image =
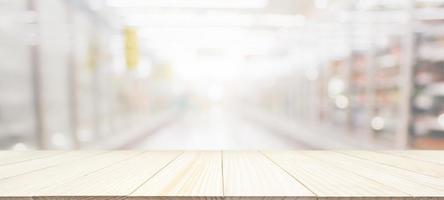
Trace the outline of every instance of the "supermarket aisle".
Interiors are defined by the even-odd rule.
[[[157,132],[153,133],[142,142],[135,148],[148,149],[236,149],[303,149],[307,147],[294,141],[289,141],[270,131],[250,122],[239,116],[229,113],[218,108],[213,108],[206,112],[190,111],[180,120],[173,124]]]

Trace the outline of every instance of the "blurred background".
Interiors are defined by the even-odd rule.
[[[9,150],[46,149],[444,149],[444,0],[0,0],[0,149]]]

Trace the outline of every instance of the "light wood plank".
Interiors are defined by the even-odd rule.
[[[40,195],[47,196],[90,196],[98,196],[102,195],[113,196],[126,196],[130,194],[146,181],[149,179],[170,162],[182,153],[177,151],[166,151],[164,152],[147,152],[124,161],[104,169],[88,175],[79,177],[71,181],[61,184],[51,186],[41,190]]]
[[[3,200],[35,200],[31,197],[1,197],[0,195],[0,199]]]
[[[31,197],[33,198],[28,200],[134,200],[127,197],[117,196],[41,196],[37,197]],[[4,200],[2,199],[0,198],[0,200]],[[148,199],[144,199],[142,200],[146,200]]]
[[[444,165],[444,151],[422,150],[410,150],[406,151],[384,151],[384,153],[400,156],[418,160],[430,162],[439,164]]]
[[[222,171],[222,167],[221,152],[211,151],[201,151],[199,152],[187,152],[180,156],[134,192],[130,196],[149,196],[182,197],[186,196],[191,197],[214,197],[223,196]]]
[[[22,197],[37,196],[42,196],[43,189],[54,185],[59,185],[73,180],[79,177],[85,176],[98,170],[103,170],[103,169],[119,162],[122,162],[130,158],[140,154],[143,152],[133,151],[116,151],[89,157],[78,161],[73,161],[54,167],[25,174],[2,180],[0,180],[0,196],[18,196]]]
[[[267,156],[301,182],[319,197],[399,197],[408,197],[409,195],[393,188],[367,178],[355,174],[343,169],[330,165],[297,151],[293,152],[264,152]]]
[[[326,165],[334,166],[348,171],[375,181],[415,197],[444,197],[444,181],[439,179],[397,168],[380,164],[357,158],[334,152],[324,152],[315,151],[311,152],[303,152],[303,154],[312,157],[321,161]]]
[[[104,152],[99,155],[89,152],[61,152],[40,157],[42,152],[37,152],[33,157],[32,152],[10,152],[0,152],[0,164],[3,157],[11,160],[0,166],[0,200],[151,200],[240,200],[284,200],[307,199],[346,200],[368,198],[380,200],[407,199],[444,200],[444,179],[435,175],[444,168],[438,169],[441,151],[398,151],[378,152],[356,151],[287,151],[281,152],[229,151],[224,153],[211,151],[177,152],[160,152],[118,151],[116,152]],[[12,156],[17,156],[16,160]],[[421,170],[417,170],[418,165]]]
[[[357,157],[375,162],[399,168],[408,170],[426,175],[440,178],[444,178],[444,168],[442,165],[403,157],[392,155],[387,154],[382,152],[360,151],[342,151],[340,152],[352,156]]]
[[[314,194],[278,166],[276,165],[259,152],[252,151],[250,152],[244,152],[224,151],[223,154],[224,192],[225,196],[232,197],[284,197],[291,196],[303,198],[304,197],[314,197]]]
[[[95,151],[73,152],[62,153],[37,159],[25,160],[21,162],[0,166],[0,180],[3,179],[23,174],[34,171],[41,170],[46,168],[55,166],[62,163],[80,159],[84,158],[88,156],[96,155],[104,152]]]
[[[217,197],[211,196],[192,196],[194,197],[186,196],[128,196],[130,197],[126,197],[123,199],[118,199],[121,200],[222,200],[227,199],[222,196],[215,196]]]
[[[39,159],[48,157],[60,154],[62,154],[65,152],[57,151],[0,151],[0,166],[11,164],[13,164],[25,161]]]

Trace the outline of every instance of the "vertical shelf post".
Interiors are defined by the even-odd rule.
[[[32,80],[32,95],[34,111],[34,129],[36,136],[36,144],[38,149],[48,149],[47,138],[45,123],[45,111],[43,103],[42,84],[42,69],[41,65],[40,44],[39,38],[40,40],[39,25],[38,13],[37,4],[38,0],[27,0],[27,10],[31,12],[35,12],[37,17],[35,21],[33,22],[35,34],[35,39],[34,37],[32,43],[30,46],[30,64]]]
[[[405,34],[403,38],[404,55],[402,56],[400,72],[400,102],[399,106],[400,122],[398,124],[396,136],[396,147],[400,149],[405,149],[409,147],[409,138],[411,111],[412,80],[412,76],[414,64],[414,11],[415,7],[414,0],[409,0],[407,9],[408,17],[405,27],[406,27]]]

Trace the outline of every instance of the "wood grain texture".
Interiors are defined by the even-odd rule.
[[[223,153],[224,192],[225,196],[238,197],[244,196],[257,197],[285,197],[289,196],[304,197],[314,197],[313,193],[309,191],[306,187],[292,177],[285,171],[264,156],[260,153],[255,151],[247,152],[239,152],[227,151]]]
[[[442,165],[429,162],[402,157],[381,152],[361,151],[341,151],[341,153],[360,158],[368,160],[374,162],[407,170],[426,175],[440,178],[444,178],[444,169],[443,171],[444,166]]]
[[[279,165],[302,183],[319,197],[401,197],[408,196],[407,194],[393,188],[367,178],[358,175],[341,168],[329,164],[298,152],[289,151],[287,152],[264,152],[269,158]]]
[[[181,196],[204,197],[212,197],[223,196],[222,167],[221,152],[215,151],[201,151],[199,152],[187,152],[180,156],[161,171],[136,190],[131,196]]]
[[[388,151],[381,152],[359,151],[222,151],[192,151],[188,152],[176,151],[85,151],[59,152],[55,151],[41,152],[0,152],[0,177],[0,200],[225,200],[355,200],[444,200],[444,178],[440,177],[444,170],[441,160],[442,151]]]
[[[0,166],[5,165],[17,163],[25,161],[39,159],[55,155],[64,153],[65,152],[57,151],[0,151]]]
[[[54,155],[43,157],[36,159],[25,160],[20,162],[17,162],[6,165],[0,165],[0,180],[3,179],[27,173],[34,171],[42,170],[42,169],[54,166],[61,164],[65,162],[73,161],[93,155],[99,154],[101,152],[93,151],[88,152],[75,152],[59,153]]]
[[[444,165],[444,151],[421,150],[410,150],[408,151],[384,151],[384,153],[395,155],[412,159],[430,162]]]
[[[73,196],[99,196],[105,194],[108,196],[129,196],[135,189],[153,176],[170,162],[182,153],[177,151],[166,151],[164,152],[148,152],[129,158],[123,162],[119,162],[111,166],[84,176],[79,177],[68,182],[48,187],[41,190],[39,195],[48,196],[54,195]]]
[[[28,173],[2,180],[0,180],[0,192],[1,196],[18,196],[22,197],[37,196],[44,196],[43,188],[44,189],[51,186],[63,184],[78,178],[92,173],[110,166],[116,163],[125,161],[125,160],[137,155],[141,154],[141,152],[129,151],[121,151],[117,152],[111,152],[90,157],[80,160],[68,162],[58,166]]]
[[[319,160],[325,163],[325,165],[329,165],[337,167],[379,183],[410,195],[414,197],[433,196],[444,196],[444,182],[440,179],[393,167],[380,164],[334,152],[324,152],[314,151],[312,152],[303,152],[303,154]]]

